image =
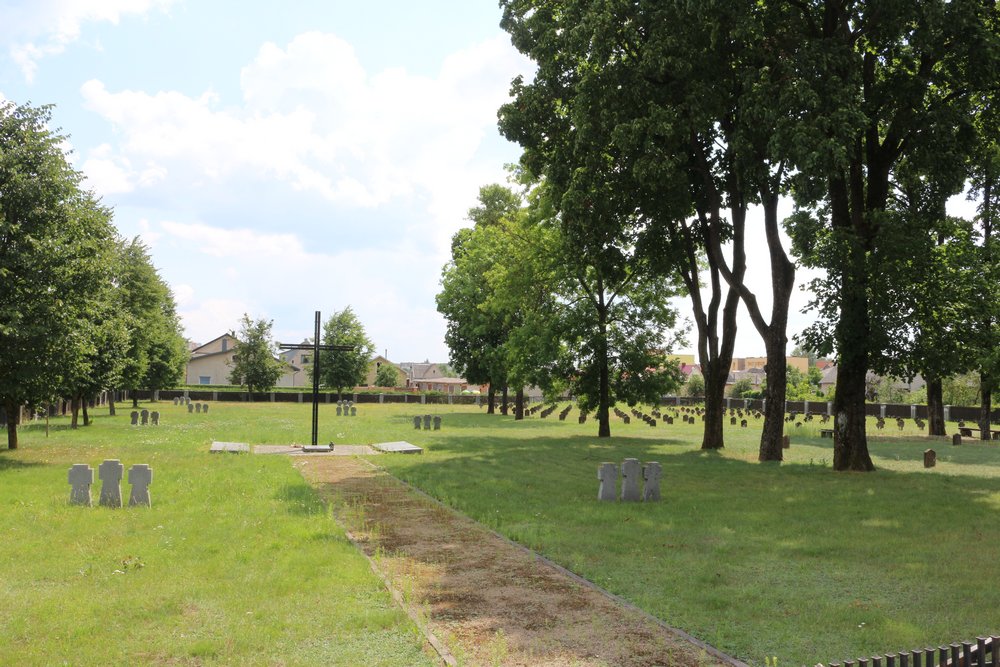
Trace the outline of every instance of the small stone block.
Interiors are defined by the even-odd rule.
[[[660,500],[660,482],[662,475],[662,468],[660,462],[648,462],[643,468],[643,477],[645,481],[643,492],[643,501],[656,501]]]
[[[395,442],[381,443],[371,445],[377,450],[388,453],[396,453],[417,454],[422,453],[423,449],[420,447],[404,441],[397,441]]]
[[[138,425],[139,416],[139,412],[137,411],[132,411],[130,415],[131,417],[131,425]]]
[[[159,425],[158,424],[159,418],[159,412],[157,411],[152,411],[150,414],[151,424],[155,426]]]
[[[440,430],[441,424],[441,417],[439,416],[434,416],[433,419],[433,430]]]
[[[423,418],[423,426],[424,430],[431,430],[431,423],[432,419],[431,415],[425,415]]]
[[[77,505],[92,506],[92,502],[90,490],[94,477],[94,471],[88,464],[75,464],[70,469],[68,475],[68,482],[72,485],[69,503],[72,505]]]
[[[834,433],[833,429],[821,429],[820,431],[822,439],[823,438],[833,438]]]
[[[189,414],[194,412],[194,405],[189,402],[187,404]]]
[[[616,490],[617,477],[618,477],[617,467],[614,463],[604,462],[599,465],[597,477],[600,482],[598,496],[598,500],[603,501],[615,501],[617,497]]]
[[[935,450],[931,449],[925,450],[923,460],[925,468],[930,468],[935,467],[936,463],[936,454]]]
[[[103,506],[118,508],[122,507],[122,500],[120,487],[120,483],[124,473],[124,465],[118,460],[109,459],[103,462],[98,468],[99,476],[102,482],[99,504]]]
[[[415,416],[413,419],[414,427],[416,430],[420,430],[421,426],[421,421],[422,421],[420,416]]]
[[[641,465],[638,459],[631,458],[627,458],[623,461],[622,468],[622,478],[621,499],[624,501],[639,501],[641,497],[640,490]]]
[[[129,469],[128,476],[128,482],[132,485],[130,495],[129,506],[143,505],[147,506],[151,506],[151,502],[148,488],[152,480],[152,472],[147,464],[136,464]]]
[[[306,453],[328,453],[334,450],[330,444],[325,445],[306,445],[302,447],[302,451]]]
[[[962,443],[962,438],[961,434],[953,434],[952,439],[952,445],[955,446],[960,446]]]

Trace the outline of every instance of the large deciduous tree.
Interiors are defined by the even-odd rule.
[[[256,392],[270,391],[276,384],[284,371],[284,363],[275,357],[275,346],[271,336],[273,322],[264,318],[252,319],[247,313],[240,321],[240,331],[233,334],[237,341],[234,350],[233,360],[229,376],[230,383],[246,387],[251,396]]]
[[[106,215],[97,215],[92,196],[80,190],[80,175],[72,169],[63,150],[64,138],[49,127],[51,112],[49,107],[20,106],[4,101],[0,105],[0,398],[8,417],[8,448],[17,448],[17,424],[21,406],[50,399],[83,364],[90,344],[84,323],[93,321],[91,291],[102,287],[108,277],[102,249],[113,242],[113,230]]]
[[[355,387],[364,381],[375,349],[362,324],[351,307],[347,306],[342,310],[333,314],[323,325],[322,345],[347,345],[353,347],[350,351],[321,352],[319,375],[322,384],[337,390],[338,398],[342,398],[342,389]]]
[[[788,3],[800,13],[802,45],[796,53],[794,76],[786,84],[807,93],[793,135],[785,137],[798,171],[797,194],[808,202],[821,193],[824,205],[811,209],[812,216],[798,218],[797,240],[809,263],[828,269],[829,277],[817,285],[820,322],[810,330],[807,341],[821,352],[837,351],[838,375],[835,397],[834,468],[838,470],[874,470],[865,435],[865,376],[874,359],[888,346],[875,307],[884,307],[886,294],[872,300],[881,242],[893,236],[882,228],[894,224],[891,208],[893,192],[899,185],[903,165],[931,165],[944,161],[962,162],[975,146],[976,101],[995,88],[998,75],[997,7],[975,0],[870,3],[857,0],[816,0]]]

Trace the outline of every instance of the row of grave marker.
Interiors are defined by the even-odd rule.
[[[440,430],[441,424],[441,417],[437,416],[425,415],[422,417],[418,415],[413,418],[414,430],[420,430],[422,422],[424,430],[431,430],[433,420],[433,430]]]
[[[641,501],[660,501],[660,482],[662,475],[662,468],[660,463],[655,461],[642,465],[636,458],[626,458],[621,465],[621,486],[620,497],[622,501],[630,502]],[[598,500],[605,501],[616,501],[620,495],[615,491],[618,479],[618,468],[614,463],[604,462],[599,465],[597,476],[599,483]],[[645,481],[640,492],[640,480]]]
[[[102,483],[99,504],[103,506],[118,508],[123,506],[120,484],[124,471],[124,466],[118,459],[108,459],[101,463],[97,470]],[[74,464],[68,471],[68,482],[71,486],[69,503],[75,505],[92,506],[91,489],[94,479],[94,470],[88,464]],[[152,481],[152,471],[148,464],[135,464],[128,470],[128,483],[132,485],[128,506],[144,505],[151,506],[149,487]]]

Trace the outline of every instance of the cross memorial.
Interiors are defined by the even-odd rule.
[[[312,344],[278,344],[279,349],[286,350],[312,350],[313,389],[312,396],[312,422],[311,447],[317,447],[318,429],[319,387],[320,351],[331,352],[345,352],[354,350],[354,346],[348,345],[320,345],[320,324],[321,316],[320,311],[315,311],[315,334]]]

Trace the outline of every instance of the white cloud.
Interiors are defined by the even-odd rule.
[[[32,82],[39,59],[61,53],[72,43],[80,38],[84,24],[90,22],[109,22],[117,25],[125,15],[144,15],[155,9],[165,10],[176,0],[36,0],[30,3],[10,3],[0,7],[0,41],[10,44],[9,52],[12,59],[20,68],[26,80]]]
[[[399,68],[367,74],[350,45],[335,35],[311,32],[297,36],[284,48],[268,42],[241,72],[242,107],[222,106],[212,90],[194,98],[175,91],[110,91],[99,79],[86,82],[80,90],[88,107],[113,124],[122,137],[116,158],[91,156],[95,180],[107,179],[108,187],[124,192],[123,175],[136,190],[159,184],[159,180],[140,181],[137,172],[124,169],[126,164],[139,164],[181,187],[200,188],[238,181],[280,182],[293,191],[314,192],[331,201],[356,207],[375,207],[400,197],[426,194],[434,218],[459,222],[483,178],[494,178],[501,165],[476,165],[474,159],[488,133],[495,134],[496,108],[506,100],[510,79],[529,67],[502,35],[448,57],[435,78],[416,75]],[[440,240],[445,245],[453,227]],[[120,168],[113,171],[107,160]]]

